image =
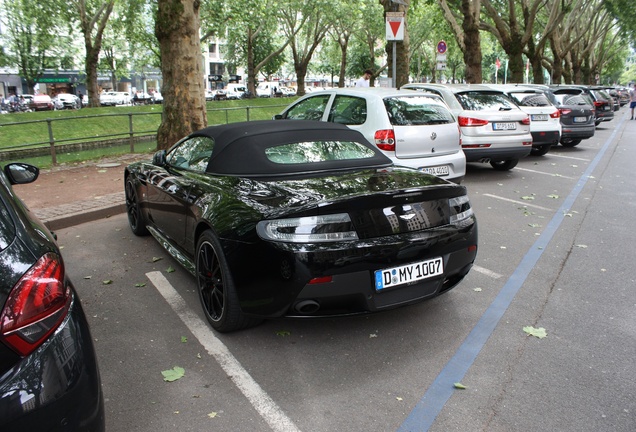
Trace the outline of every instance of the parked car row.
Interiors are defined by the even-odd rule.
[[[314,120],[344,124],[353,129],[361,131],[367,139],[397,164],[416,168],[460,183],[465,174],[465,162],[487,162],[496,170],[509,170],[515,167],[520,159],[529,155],[543,156],[554,146],[560,144],[571,147],[593,136],[595,129],[601,122],[613,120],[615,109],[620,108],[605,89],[598,87],[578,86],[506,85],[484,84],[479,85],[455,84],[414,83],[405,85],[399,90],[372,88],[337,88],[314,91],[297,100],[274,118],[281,120]],[[412,93],[418,93],[421,99],[416,102]]]

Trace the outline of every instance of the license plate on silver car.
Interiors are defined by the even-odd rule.
[[[499,122],[497,123],[493,123],[493,130],[515,130],[516,128],[516,123],[512,122]]]
[[[578,123],[583,123],[587,121],[587,117],[583,117],[585,116],[581,117],[575,117],[573,118],[573,122]]]
[[[549,117],[547,114],[533,114],[535,115],[531,115],[531,120],[534,121],[547,121]]]
[[[442,165],[444,166],[428,167],[424,167],[420,168],[420,171],[429,174],[437,176],[445,176],[449,175],[449,166],[447,165]]]
[[[444,271],[443,260],[440,256],[432,259],[420,262],[382,270],[375,271],[375,287],[377,291],[402,285],[441,275]]]

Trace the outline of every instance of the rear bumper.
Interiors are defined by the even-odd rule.
[[[560,140],[561,134],[559,131],[538,131],[536,132],[531,132],[533,140],[533,147],[542,146],[548,144],[552,144],[556,145]]]
[[[458,183],[462,181],[466,172],[466,158],[463,152],[461,150],[455,153],[438,156],[425,157],[419,158],[398,158],[385,152],[383,153],[386,155],[398,166],[403,166],[420,170],[423,168],[448,167],[449,175],[439,175],[441,178]]]
[[[307,317],[351,315],[373,312],[418,302],[444,293],[461,281],[471,268],[477,253],[477,224],[474,218],[465,221],[466,225],[462,230],[451,225],[415,232],[338,244],[309,245],[266,242],[254,245],[254,249],[242,247],[235,249],[236,254],[229,252],[227,256],[243,312],[250,315],[266,318],[285,316]],[[443,274],[380,291],[376,290],[375,272],[420,262],[442,257],[444,268]],[[253,263],[251,271],[245,272],[245,262]],[[316,278],[322,279],[316,283],[309,283]]]
[[[464,154],[465,152],[467,162],[478,162],[499,161],[514,159],[520,159],[529,155],[533,146],[527,145],[525,146],[519,146],[511,148],[488,148],[468,149],[464,149]]]
[[[584,139],[593,137],[595,133],[595,127],[594,123],[589,125],[577,126],[568,125],[570,126],[563,125],[561,139]]]

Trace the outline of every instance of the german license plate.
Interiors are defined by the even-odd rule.
[[[549,117],[547,114],[533,114],[535,115],[531,115],[531,120],[534,121],[547,121]]]
[[[449,175],[449,167],[448,165],[444,165],[442,166],[428,167],[424,167],[420,168],[420,171],[437,176],[445,176]]]
[[[381,291],[385,289],[394,287],[434,277],[443,274],[444,270],[442,257],[438,257],[433,259],[392,268],[375,271],[375,287],[377,291]]]
[[[603,110],[608,111],[612,108],[608,105],[605,105],[603,108]]]
[[[581,117],[574,117],[573,120],[574,123],[583,123],[587,121],[587,117],[583,117],[585,116]]]
[[[493,123],[493,130],[515,130],[516,128],[516,123],[512,122],[499,122],[497,123]]]

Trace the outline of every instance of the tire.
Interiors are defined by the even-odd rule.
[[[133,233],[138,236],[145,236],[149,234],[147,227],[147,222],[140,209],[137,191],[133,182],[130,178],[127,178],[125,186],[125,201],[127,212],[129,225]]]
[[[197,243],[196,254],[196,273],[199,297],[204,313],[208,321],[215,330],[221,332],[230,332],[258,324],[259,320],[246,316],[241,310],[233,280],[219,241],[209,229],[202,234]]]
[[[510,160],[496,161],[491,161],[490,163],[493,168],[498,171],[506,171],[510,170],[516,166],[519,160],[517,159],[508,159]]]
[[[546,154],[547,154],[551,147],[551,144],[547,144],[541,146],[533,147],[530,154],[534,156],[542,156]]]
[[[582,140],[580,139],[575,139],[567,138],[560,141],[561,145],[565,147],[574,147],[578,145]]]

